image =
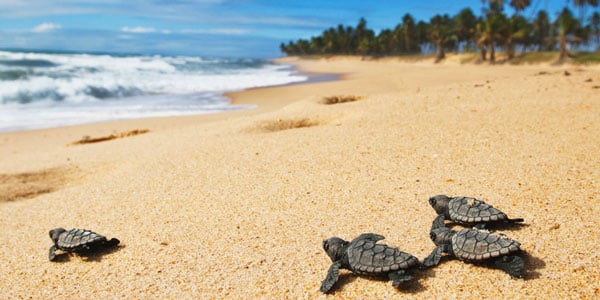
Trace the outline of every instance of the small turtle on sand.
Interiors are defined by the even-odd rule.
[[[455,197],[451,198],[445,195],[437,195],[429,198],[429,202],[439,216],[444,214],[445,218],[457,223],[466,224],[478,224],[478,228],[483,228],[486,223],[516,223],[523,222],[525,219],[519,218],[511,219],[504,213],[490,205],[480,200],[470,197]]]
[[[521,277],[524,267],[524,262],[522,258],[516,254],[521,252],[520,247],[520,243],[505,236],[505,235],[490,233],[489,231],[477,229],[463,229],[458,232],[446,227],[444,220],[444,216],[440,215],[433,221],[430,233],[430,238],[437,246],[431,254],[424,259],[422,267],[426,268],[437,265],[441,258],[442,253],[447,253],[454,256],[460,260],[477,263],[482,262],[489,262],[493,267],[501,269],[506,272],[512,277]]]
[[[85,229],[72,229],[67,231],[63,228],[57,228],[49,231],[49,234],[54,244],[49,250],[49,260],[52,261],[56,258],[55,251],[60,250],[68,252],[81,253],[92,252],[116,246],[121,242],[115,238],[107,241],[106,237]]]
[[[339,278],[339,269],[346,269],[350,270],[355,274],[373,276],[385,276],[394,282],[391,284],[397,288],[401,283],[411,280],[412,276],[406,270],[418,266],[419,262],[417,258],[396,248],[383,244],[377,244],[377,241],[385,239],[381,235],[370,233],[365,233],[349,242],[337,237],[333,237],[323,241],[323,248],[333,262],[328,271],[327,277],[323,281],[320,288],[321,292],[326,293],[330,291]]]

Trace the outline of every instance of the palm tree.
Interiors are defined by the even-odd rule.
[[[576,31],[579,26],[579,21],[575,18],[570,10],[566,6],[561,12],[555,21],[555,25],[558,29],[559,37],[558,35],[559,47],[560,56],[559,54],[559,60],[563,60],[568,57],[572,56],[567,47],[567,43],[570,35],[576,32]],[[574,36],[569,39],[573,42],[578,40],[580,38]]]
[[[522,11],[526,8],[531,4],[531,1],[529,0],[511,0],[509,4],[509,5],[515,9],[515,14],[517,14],[518,15],[520,11]]]
[[[429,39],[428,34],[429,28],[429,24],[421,20],[416,24],[415,33],[415,38],[418,45],[424,45],[428,43]],[[422,52],[422,50],[419,51]]]
[[[598,0],[573,0],[573,4],[575,7],[579,7],[580,15],[580,22],[583,23],[583,20],[585,16],[585,9],[588,5],[593,7],[597,7],[598,5]]]
[[[354,32],[354,38],[355,42],[353,44],[353,50],[358,54],[365,55],[371,52],[372,43],[375,36],[374,32],[366,27],[367,21],[363,18],[361,18]]]
[[[506,29],[508,23],[506,16],[502,13],[489,13],[486,19],[482,20],[478,25],[478,37],[477,45],[481,48],[482,60],[485,60],[485,55],[488,50],[490,53],[490,60],[492,63],[495,62],[495,44],[503,39],[503,35],[502,34]]]
[[[420,51],[419,45],[416,41],[415,37],[416,33],[415,31],[416,23],[414,19],[411,15],[407,13],[402,19],[402,24],[401,29],[404,47],[404,52],[409,53],[415,53]]]
[[[373,53],[377,55],[390,55],[395,52],[394,47],[394,41],[393,32],[389,29],[384,29],[377,35],[373,44],[372,49]]]
[[[473,41],[475,34],[477,19],[476,17],[470,8],[464,8],[454,17],[454,21],[457,39],[457,45],[461,43],[466,43],[465,50],[469,50],[470,48],[469,44]]]
[[[600,13],[596,12],[594,12],[594,14],[590,17],[589,21],[591,28],[592,33],[593,33],[596,38],[596,43],[598,47],[599,50],[600,48]]]
[[[485,14],[496,13],[502,13],[504,6],[504,1],[502,0],[482,0],[482,3],[485,4],[485,2],[489,2],[489,8],[486,10],[484,7],[484,12]]]
[[[502,33],[504,35],[507,58],[509,60],[513,59],[515,55],[515,43],[519,42],[524,43],[528,43],[529,38],[531,31],[531,26],[527,20],[522,16],[516,14],[510,18]]]
[[[538,13],[533,23],[533,43],[537,45],[538,47],[537,51],[547,50],[549,45],[548,40],[551,35],[551,24],[547,12],[541,9]]]
[[[436,63],[445,58],[445,48],[456,38],[454,32],[453,27],[453,22],[451,18],[446,14],[444,15],[436,15],[432,17],[430,21],[429,36],[432,42],[437,48],[436,55]]]

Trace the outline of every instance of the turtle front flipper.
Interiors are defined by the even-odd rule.
[[[375,242],[385,239],[385,237],[381,235],[372,233],[364,233],[355,238],[354,241],[363,240],[369,240]]]
[[[50,247],[49,252],[49,260],[52,261],[55,259],[56,255],[55,253],[58,248],[56,245],[54,245]]]
[[[436,265],[440,262],[442,254],[444,251],[444,245],[440,245],[435,248],[430,255],[425,258],[421,266],[421,269],[425,269]]]
[[[328,293],[338,280],[339,276],[339,270],[342,264],[341,261],[337,261],[332,264],[328,270],[327,276],[326,277],[322,282],[320,289],[320,291],[324,293]]]
[[[514,255],[510,256],[504,256],[497,258],[494,262],[494,266],[504,271],[514,278],[521,278],[524,268],[524,260],[520,256]]]
[[[432,223],[431,230],[439,229],[442,228],[446,228],[445,220],[445,216],[444,215],[440,215],[436,217]]]
[[[388,276],[389,279],[392,280],[392,284],[394,287],[398,287],[404,282],[409,281],[413,279],[413,276],[409,274],[404,270],[397,270],[399,271],[389,273]]]

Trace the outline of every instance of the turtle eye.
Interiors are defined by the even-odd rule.
[[[324,239],[323,243],[323,247],[327,253],[328,249],[329,251],[329,245],[326,239],[325,241]]]
[[[433,206],[436,204],[436,199],[434,197],[430,197],[432,198],[429,198],[429,203],[432,207]]]
[[[437,237],[435,233],[434,232],[430,232],[430,237],[432,241],[435,241]]]

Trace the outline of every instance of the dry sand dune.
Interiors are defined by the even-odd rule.
[[[527,267],[524,278],[515,280],[503,272],[449,259],[429,271],[415,273],[417,279],[400,292],[388,282],[357,277],[344,270],[333,297],[362,299],[411,298],[598,298],[600,293],[600,213],[598,192],[600,177],[600,71],[599,67],[541,66],[432,65],[430,61],[407,63],[391,59],[370,61],[349,58],[309,60],[286,59],[306,71],[338,73],[344,80],[250,90],[230,95],[236,104],[258,103],[259,109],[204,116],[136,120],[52,129],[0,134],[0,224],[3,232],[0,245],[0,298],[216,298],[323,298],[318,289],[331,263],[321,247],[321,240],[333,236],[351,239],[366,231],[385,235],[385,242],[423,259],[434,247],[427,234],[435,213],[427,203],[428,196],[442,193],[480,197],[514,217],[523,217],[528,226],[502,231],[523,244]],[[63,256],[58,263],[47,261],[50,228],[86,228],[122,240],[119,249],[87,257]],[[144,134],[79,145],[70,145],[84,137],[103,137],[133,130],[150,130]],[[329,105],[322,103],[326,97],[356,99]]]

